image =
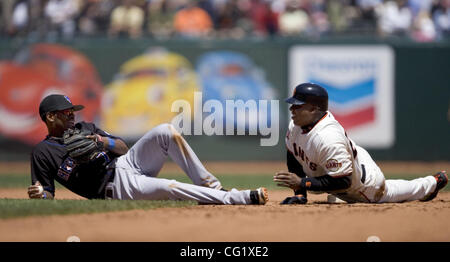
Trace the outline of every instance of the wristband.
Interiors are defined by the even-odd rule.
[[[47,198],[47,195],[45,191],[44,190],[42,198],[45,199]]]
[[[107,140],[108,138],[108,144],[107,149],[110,150],[114,149],[115,145],[115,140],[111,138],[108,137]]]

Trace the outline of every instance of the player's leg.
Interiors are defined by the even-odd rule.
[[[379,202],[384,194],[385,190],[385,177],[382,171],[369,154],[366,150],[360,147],[357,147],[358,153],[357,157],[358,159],[358,164],[361,168],[361,176],[360,180],[363,185],[353,196],[355,202],[364,202],[375,203]]]
[[[161,178],[156,178],[142,175],[132,170],[128,170],[124,168],[117,167],[113,184],[114,186],[114,194],[113,198],[117,199],[132,200],[191,200],[206,204],[265,204],[268,200],[267,191],[260,189],[260,191],[240,190],[233,189],[227,192],[204,187]]]
[[[428,177],[418,178],[413,180],[409,180],[395,179],[385,181],[385,192],[383,196],[379,202],[382,203],[388,202],[392,203],[419,200],[423,200],[427,196],[434,192],[437,184],[435,178],[432,176],[426,176]]]
[[[118,166],[129,166],[148,176],[156,177],[160,171],[168,156],[170,156],[175,163],[179,165],[184,172],[190,177],[194,184],[208,187],[218,189],[222,188],[220,181],[205,168],[196,155],[187,143],[175,129],[171,124],[163,124],[154,128],[143,136],[128,152],[124,158],[119,159]]]

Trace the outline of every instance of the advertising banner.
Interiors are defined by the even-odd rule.
[[[305,82],[310,82],[322,85],[329,93],[329,110],[341,124],[352,139],[362,146],[379,149],[392,147],[394,140],[395,129],[394,116],[394,52],[390,47],[375,45],[342,45],[303,46],[293,46],[289,51],[289,97],[296,85]]]

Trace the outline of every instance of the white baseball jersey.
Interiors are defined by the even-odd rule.
[[[286,137],[286,144],[287,148],[295,157],[302,166],[305,173],[308,177],[319,177],[327,174],[333,177],[351,176],[352,185],[348,189],[330,192],[332,194],[348,202],[399,202],[423,199],[427,195],[431,193],[435,189],[436,185],[435,179],[431,176],[415,179],[410,181],[402,180],[385,180],[384,174],[372,159],[367,151],[361,147],[357,146],[347,135],[343,128],[330,112],[327,112],[325,116],[308,132],[304,132],[300,126],[294,125],[293,121],[290,122],[288,131]]]
[[[292,120],[290,124],[286,138],[286,145],[288,149],[302,166],[305,173],[308,177],[319,177],[327,174],[333,177],[351,176],[351,187],[345,190],[335,191],[332,193],[341,193],[345,191],[348,196],[358,201],[368,202],[377,201],[381,196],[383,192],[384,182],[384,177],[381,172],[366,172],[373,169],[375,164],[365,150],[355,144],[346,134],[342,126],[338,123],[330,112],[327,112],[325,116],[308,132],[304,132],[300,126],[295,126]],[[377,186],[377,192],[367,192],[370,195],[365,195],[366,187]],[[362,166],[364,164],[364,171]]]

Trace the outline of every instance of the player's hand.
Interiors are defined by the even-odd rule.
[[[29,196],[29,198],[35,199],[38,198],[38,199],[43,198],[44,191],[42,185],[41,185],[38,180],[35,184],[28,187],[28,191],[27,192]]]
[[[301,188],[300,187],[301,181],[302,181],[300,177],[298,177],[295,173],[291,173],[286,171],[280,171],[274,176],[273,180],[275,183],[276,181],[278,186],[287,187],[293,189],[294,191]]]
[[[94,135],[87,135],[86,138],[91,139],[96,142],[103,142],[102,136],[101,136],[97,134],[92,134]]]

